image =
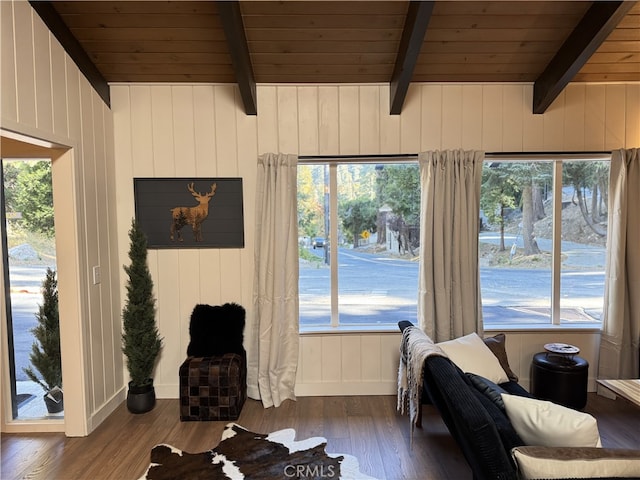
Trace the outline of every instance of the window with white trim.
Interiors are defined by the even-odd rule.
[[[608,156],[582,159],[575,156],[561,158],[536,156],[535,160],[508,160],[497,156],[485,161],[481,191],[479,261],[484,325],[489,328],[547,325],[595,325],[601,322],[604,295],[609,169]],[[298,171],[298,218],[300,265],[299,288],[301,330],[342,327],[360,329],[395,328],[400,320],[416,321],[419,254],[419,211],[420,199],[419,168],[417,162],[391,161],[384,163],[299,162]]]
[[[609,162],[601,160],[570,160],[555,159],[530,161],[485,161],[481,191],[481,227],[479,237],[479,255],[484,326],[555,324],[560,325],[601,323],[605,277],[607,225],[607,197],[609,178]]]
[[[345,327],[361,329],[397,328],[397,321],[404,320],[415,321],[417,313],[417,294],[420,187],[417,162],[298,164],[298,214],[300,265],[299,288],[301,328],[332,327]]]

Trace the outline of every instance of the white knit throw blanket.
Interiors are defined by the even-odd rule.
[[[397,410],[404,414],[408,405],[412,434],[417,421],[419,408],[421,408],[421,394],[423,386],[424,360],[431,355],[447,356],[443,350],[437,345],[418,327],[412,326],[404,329],[400,350],[400,362],[398,374],[398,385]],[[406,356],[407,362],[403,361]]]

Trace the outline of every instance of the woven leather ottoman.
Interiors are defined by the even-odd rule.
[[[203,421],[236,420],[239,416],[246,398],[246,367],[244,358],[240,355],[233,353],[210,357],[188,357],[179,368],[180,386],[180,421]]]

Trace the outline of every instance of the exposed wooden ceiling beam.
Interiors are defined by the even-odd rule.
[[[257,115],[256,89],[256,85],[252,66],[240,8],[238,1],[226,1],[222,0],[216,2],[219,13],[225,34],[237,81],[245,109],[247,115]]]
[[[605,40],[636,2],[630,1],[596,1],[592,5],[559,50],[543,72],[534,83],[533,102],[533,114],[543,114],[551,104]]]
[[[420,51],[423,44],[428,24],[430,20],[435,1],[410,1],[396,60],[390,83],[390,114],[395,115],[400,114]]]
[[[41,18],[47,27],[60,43],[63,48],[75,63],[108,107],[110,107],[110,91],[108,83],[92,61],[89,56],[67,26],[50,1],[29,1],[31,6]]]

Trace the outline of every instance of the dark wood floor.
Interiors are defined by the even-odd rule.
[[[367,396],[363,397],[303,397],[294,402],[288,401],[278,408],[264,409],[259,402],[248,400],[237,423],[253,431],[265,433],[287,428],[295,428],[298,440],[318,435],[328,438],[328,453],[347,453],[358,457],[363,472],[382,480],[471,479],[471,474],[464,459],[435,410],[429,406],[423,407],[423,429],[416,429],[411,447],[408,417],[396,414],[396,399],[392,396]],[[0,479],[4,480],[17,479],[69,480],[136,479],[142,475],[148,465],[150,448],[159,443],[167,443],[188,452],[205,451],[217,445],[226,422],[179,422],[178,400],[159,400],[154,411],[141,415],[130,415],[123,404],[87,438],[67,438],[60,434],[2,434]],[[586,410],[598,418],[603,447],[640,448],[640,409],[621,399],[614,401],[590,393]]]

